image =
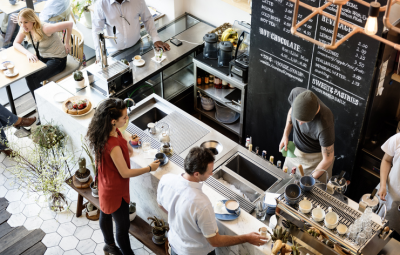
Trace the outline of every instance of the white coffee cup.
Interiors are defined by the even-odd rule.
[[[313,209],[312,212],[312,217],[315,221],[319,222],[323,220],[324,220],[325,216],[325,211],[318,206],[318,207]]]
[[[134,62],[137,63],[141,62],[142,58],[140,55],[136,55],[133,59]]]
[[[327,228],[332,229],[336,228],[337,224],[338,226],[339,219],[338,215],[334,212],[333,212],[331,207],[329,207],[328,210],[329,211],[326,215],[325,217],[325,221],[324,221]]]
[[[304,198],[299,204],[299,208],[302,213],[309,213],[311,211],[312,207],[312,203],[308,200],[307,199],[305,196]]]
[[[337,227],[337,232],[342,235],[345,234],[346,234],[347,230],[348,230],[347,226],[346,226],[343,224],[339,224]]]
[[[7,68],[10,74],[13,74],[14,72],[14,68],[15,68],[14,64],[10,64],[6,66],[8,67]]]

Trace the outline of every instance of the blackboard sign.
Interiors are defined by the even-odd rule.
[[[267,156],[274,155],[276,159],[284,160],[278,149],[284,130],[287,115],[290,105],[287,100],[291,90],[295,87],[302,87],[313,91],[333,112],[335,120],[335,160],[333,173],[337,174],[342,170],[347,171],[350,177],[354,165],[357,146],[374,74],[376,60],[379,46],[379,42],[363,34],[354,35],[335,50],[327,50],[295,36],[290,33],[294,4],[287,0],[258,0],[253,2],[249,81],[246,117],[246,134],[253,137],[253,146],[259,146],[261,150],[267,150]],[[298,30],[302,33],[330,45],[334,21],[322,15],[317,15]],[[355,2],[348,2],[342,9],[341,19],[360,27],[364,27],[368,14],[368,7],[362,5]],[[337,40],[343,38],[352,29],[340,24]],[[314,7],[318,7],[323,5],[328,1],[322,0],[304,0],[303,2]],[[299,7],[298,22],[310,14],[309,10]],[[337,5],[331,5],[325,11],[330,14],[335,15]],[[382,33],[382,12],[378,18],[379,24],[378,34]],[[379,1],[383,6],[387,2]]]

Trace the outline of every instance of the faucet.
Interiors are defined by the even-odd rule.
[[[128,112],[128,116],[131,111],[130,107],[131,109],[131,107],[136,105],[135,101],[134,100],[130,98],[126,98],[125,100],[124,98],[124,103],[126,103],[128,110],[127,110]],[[130,101],[132,105],[129,104]]]
[[[117,40],[116,42],[117,37],[115,36],[116,32],[116,28],[114,25],[113,29],[114,37],[108,36],[106,36],[102,33],[98,33],[99,37],[100,52],[101,58],[102,68],[108,67],[107,56],[105,39],[114,39],[114,40],[117,45]]]

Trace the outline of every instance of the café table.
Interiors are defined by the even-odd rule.
[[[15,68],[13,68],[18,70],[19,74],[13,77],[9,77],[5,76],[4,71],[0,71],[0,88],[6,87],[7,94],[12,112],[17,115],[17,114],[10,86],[11,84],[32,74],[46,67],[46,64],[40,61],[35,62],[30,62],[26,56],[26,55],[20,52],[13,46],[5,50],[6,54],[6,59],[2,58],[4,53],[0,51],[0,64],[6,61],[13,61]]]
[[[9,0],[0,0],[0,10],[6,14],[10,14],[18,11],[26,7],[26,2],[24,1],[20,1],[14,5],[11,5],[9,2]]]

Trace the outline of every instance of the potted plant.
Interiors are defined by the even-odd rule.
[[[83,88],[85,86],[85,82],[83,74],[81,71],[78,70],[73,73],[73,79],[74,77],[76,87],[81,88]]]
[[[95,221],[99,220],[100,212],[98,208],[91,203],[89,201],[86,205],[86,218],[90,220]]]
[[[81,137],[82,144],[82,148],[85,152],[89,158],[91,162],[91,164],[93,171],[94,176],[94,180],[90,185],[90,187],[92,191],[92,196],[94,197],[98,197],[98,191],[97,182],[98,184],[97,175],[97,166],[95,165],[93,157],[90,151],[86,141]]]
[[[136,213],[136,203],[134,202],[130,202],[129,207],[129,217],[130,221],[133,221],[135,218],[137,214]]]
[[[79,168],[75,173],[75,177],[78,181],[82,183],[86,183],[89,180],[90,176],[90,169],[89,171],[86,167],[86,159],[82,157],[83,158],[79,158],[78,162],[79,166]]]
[[[64,182],[71,177],[71,170],[76,164],[74,152],[67,136],[62,132],[58,126],[51,122],[38,126],[32,130],[32,144],[23,144],[17,141],[16,137],[10,136],[8,138],[7,146],[13,150],[17,156],[13,158],[14,165],[8,169],[23,185],[28,192],[34,192],[45,196],[48,202],[50,209],[57,212],[63,211],[68,208],[68,202],[64,193],[66,191]]]
[[[91,13],[88,7],[95,3],[95,0],[73,0],[72,4],[72,8],[73,14],[78,18],[78,22],[81,18],[83,14],[85,18],[85,22],[84,25],[89,28],[91,29],[92,28]]]
[[[169,232],[169,225],[161,219],[159,219],[155,216],[153,217],[148,217],[147,219],[151,221],[150,224],[152,227],[152,235],[153,233],[152,241],[156,244],[161,244],[165,243],[165,234],[168,230]]]

